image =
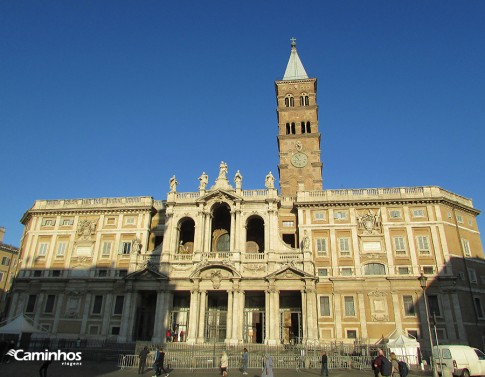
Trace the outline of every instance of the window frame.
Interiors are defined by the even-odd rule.
[[[355,297],[353,296],[343,296],[344,312],[344,317],[356,317]],[[347,303],[347,299],[352,299],[348,302]],[[352,307],[349,306],[351,303]],[[351,309],[353,310],[350,311],[350,308]]]
[[[319,315],[322,317],[330,317],[332,316],[332,312],[330,296],[328,295],[322,295],[320,296],[319,297]],[[322,302],[325,301],[326,298],[327,302],[326,303]],[[324,306],[328,304],[328,308]],[[325,311],[322,309],[326,309]]]
[[[414,299],[412,295],[404,295],[402,296],[403,308],[404,316],[409,317],[416,317],[416,305],[414,301]]]

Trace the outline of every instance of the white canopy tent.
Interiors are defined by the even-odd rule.
[[[420,343],[414,338],[404,335],[400,329],[395,329],[387,338],[386,345],[390,352],[394,352],[399,360],[405,361],[409,364],[413,364],[415,365],[419,364],[419,356]],[[384,339],[380,339],[379,343],[384,343]]]
[[[16,317],[9,322],[0,327],[0,334],[11,334],[18,335],[19,343],[23,333],[32,333],[30,334],[39,333],[47,333],[43,330],[34,326],[31,320],[27,319],[22,313]]]

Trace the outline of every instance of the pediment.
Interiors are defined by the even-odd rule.
[[[274,272],[266,276],[267,279],[273,279],[278,280],[282,279],[287,280],[294,280],[311,279],[315,280],[318,278],[313,275],[299,269],[291,265],[287,265],[281,269]]]
[[[241,274],[235,270],[232,266],[225,264],[205,264],[198,267],[190,276],[191,279],[209,279],[216,274],[223,279],[228,279],[241,278]]]
[[[144,268],[144,269],[131,273],[124,277],[125,280],[168,280],[167,276],[157,271],[155,271],[149,268]]]
[[[207,202],[212,200],[215,201],[231,201],[243,199],[240,196],[236,195],[234,191],[230,191],[222,189],[217,189],[207,193],[198,199],[197,198],[197,202]]]

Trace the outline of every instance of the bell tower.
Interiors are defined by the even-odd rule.
[[[279,164],[278,168],[279,172],[281,193],[284,196],[296,196],[296,192],[300,190],[322,190],[322,165],[320,155],[320,135],[318,127],[318,109],[316,98],[317,82],[316,78],[309,78],[298,55],[296,48],[296,40],[291,38],[291,53],[283,79],[275,82],[277,103]]]

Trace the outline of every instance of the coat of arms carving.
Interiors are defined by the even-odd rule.
[[[80,221],[76,232],[78,238],[85,240],[89,239],[95,234],[97,222],[96,220],[89,220],[85,219]]]
[[[367,234],[371,235],[376,234],[380,234],[382,231],[382,221],[380,209],[374,212],[370,209],[366,210],[368,211],[357,212],[356,216],[358,223],[359,229],[363,234]]]

